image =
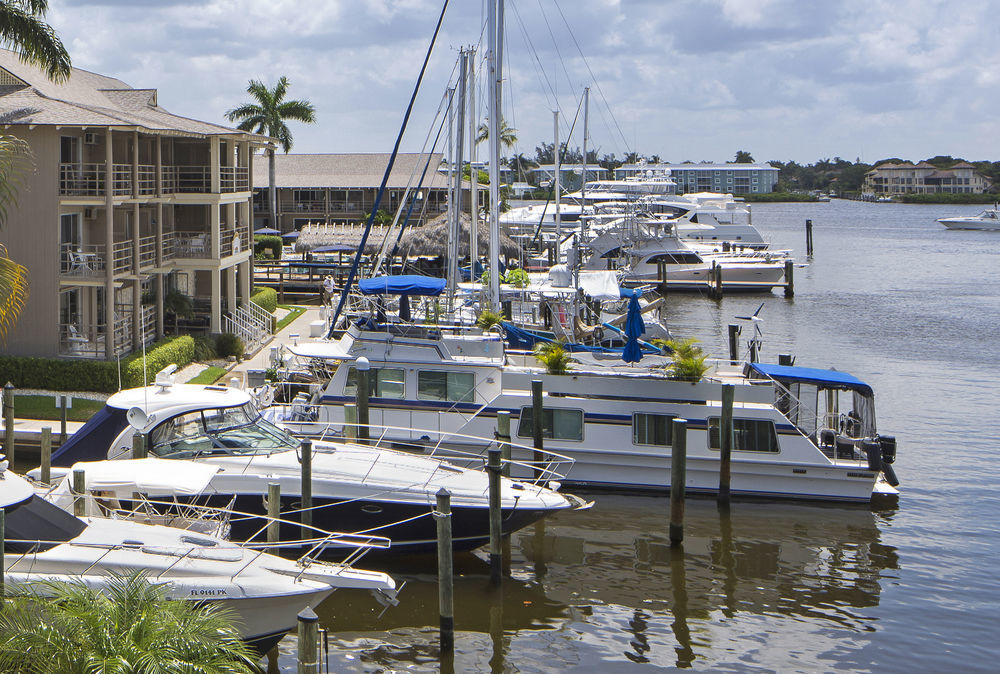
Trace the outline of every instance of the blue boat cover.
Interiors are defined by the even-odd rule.
[[[423,295],[434,296],[440,295],[446,286],[446,279],[415,275],[397,275],[395,276],[381,276],[373,278],[359,280],[358,285],[362,293],[366,295],[405,295],[419,296]]]
[[[848,373],[832,370],[761,363],[750,363],[751,368],[764,375],[782,382],[792,382],[814,384],[821,387],[851,390],[871,396],[874,392],[869,385]]]
[[[534,331],[518,327],[509,322],[502,322],[503,333],[506,341],[511,349],[520,350],[532,350],[536,344],[542,342],[556,342],[557,340]],[[565,342],[561,344],[565,350],[571,352],[584,352],[614,354],[620,354],[624,351],[622,347],[608,347],[592,346],[569,342]],[[660,350],[654,346],[638,339],[638,347],[642,352],[650,354],[659,354]],[[621,334],[615,327],[604,325]]]

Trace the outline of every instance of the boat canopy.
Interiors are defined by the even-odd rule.
[[[381,276],[373,278],[359,280],[358,285],[362,293],[366,295],[438,296],[440,295],[446,286],[446,279],[414,275],[396,275],[394,276]]]
[[[848,373],[832,370],[762,363],[750,363],[750,369],[780,382],[800,383],[813,384],[820,388],[831,388],[855,391],[867,396],[873,396],[873,390],[869,385]]]

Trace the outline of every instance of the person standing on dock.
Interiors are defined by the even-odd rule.
[[[323,282],[321,292],[321,303],[324,305],[330,304],[334,295],[335,285],[332,275],[326,275]]]

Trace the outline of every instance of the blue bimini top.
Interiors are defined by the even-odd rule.
[[[761,374],[781,382],[804,383],[813,384],[823,388],[835,388],[855,391],[872,397],[873,391],[869,385],[848,373],[832,370],[761,363],[751,363],[750,367]]]
[[[358,285],[362,293],[366,295],[396,295],[419,296],[436,296],[441,294],[446,285],[446,279],[416,275],[397,275],[393,276],[381,276],[373,278],[359,280]]]

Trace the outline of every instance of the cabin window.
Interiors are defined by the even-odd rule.
[[[418,371],[418,400],[437,400],[455,402],[474,402],[475,377],[474,373],[468,372],[433,371]]]
[[[369,372],[369,393],[371,397],[381,398],[400,399],[404,398],[405,371],[400,368],[372,368]],[[357,368],[351,367],[348,373],[347,382],[343,394],[350,396],[355,396],[357,392]]]
[[[633,438],[633,443],[639,445],[672,446],[672,421],[675,417],[671,415],[640,413],[635,413],[632,420]]]
[[[737,418],[733,420],[734,434],[733,451],[743,451],[777,453],[780,451],[775,428],[772,421],[763,419],[743,419]],[[709,443],[710,449],[717,450],[721,449],[720,432],[720,417],[712,417],[708,419]]]
[[[582,410],[575,409],[543,408],[542,432],[543,438],[559,440],[583,441],[584,414]],[[517,436],[528,438],[533,437],[533,407],[527,406],[521,408]]]

